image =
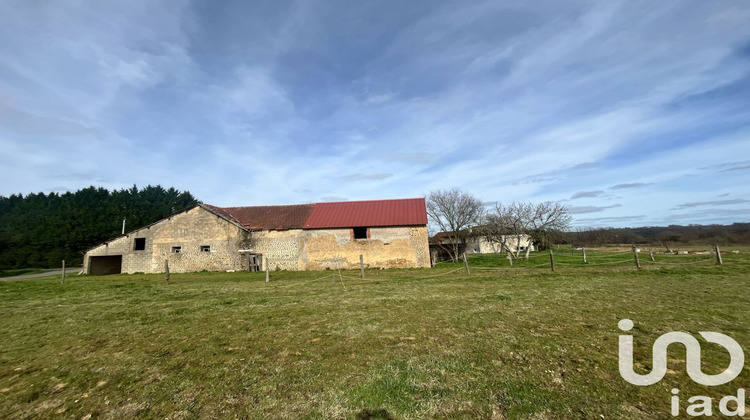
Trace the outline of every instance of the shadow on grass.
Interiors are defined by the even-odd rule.
[[[396,420],[387,410],[383,409],[368,409],[366,408],[357,413],[355,418],[358,420]]]

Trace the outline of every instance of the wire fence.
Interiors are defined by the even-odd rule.
[[[432,272],[423,270],[411,271],[375,269],[367,268],[362,262],[361,271],[355,275],[356,270],[341,257],[341,268],[338,263],[323,276],[291,282],[283,281],[273,285],[282,289],[291,289],[313,284],[321,284],[321,280],[335,288],[344,291],[379,280],[389,281],[414,280],[435,280],[450,277],[460,279],[504,273],[529,271],[540,273],[559,271],[566,273],[599,269],[603,272],[610,270],[676,270],[683,267],[693,269],[700,266],[702,270],[723,267],[728,269],[750,267],[750,259],[747,255],[721,252],[722,259],[718,258],[716,252],[668,253],[634,249],[630,251],[591,249],[558,249],[551,251],[546,251],[510,256],[506,254],[467,254],[467,259],[432,261]],[[274,277],[285,281],[274,273],[271,278],[273,284]]]
[[[641,250],[625,251],[614,251],[570,249],[547,252],[536,252],[528,256],[521,254],[517,256],[508,254],[470,254],[467,263],[469,270],[484,271],[532,269],[540,269],[547,268],[551,270],[566,267],[581,268],[605,266],[632,265],[634,269],[687,266],[702,264],[709,265],[719,265],[716,252],[705,252],[686,254],[645,252]],[[454,265],[462,265],[463,261],[455,261],[446,260],[437,262],[432,265],[437,268],[440,264]],[[733,261],[723,261],[724,264],[742,264],[743,260]],[[724,259],[733,254],[722,254]]]

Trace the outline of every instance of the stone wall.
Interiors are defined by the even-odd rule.
[[[149,273],[164,272],[164,262],[168,259],[171,272],[179,273],[206,270],[213,271],[236,270],[243,269],[245,262],[238,251],[250,247],[250,236],[247,232],[200,207],[196,207],[186,212],[179,213],[150,226],[129,233],[88,251],[84,259],[84,272],[89,273],[90,256],[122,255],[122,273],[144,272]],[[145,238],[145,250],[135,250],[135,238]],[[210,252],[201,252],[201,246],[210,246]],[[180,253],[172,252],[172,248],[178,246],[182,248]]]
[[[303,231],[300,244],[299,268],[305,270],[319,270],[329,268],[359,268],[359,255],[364,255],[364,262],[366,267],[430,267],[427,232],[426,227],[374,227],[369,229],[369,239],[353,239],[352,229],[320,229]]]
[[[267,263],[270,270],[299,270],[300,237],[303,231],[300,229],[291,229],[293,230],[273,231],[265,231],[253,232],[252,251],[263,254],[263,268],[265,268]]]
[[[262,268],[292,270],[319,270],[327,268],[359,268],[359,255],[363,255],[366,267],[430,267],[427,227],[370,227],[368,239],[353,239],[352,229],[332,229],[268,231],[248,232],[200,207],[196,207],[186,212],[180,213],[149,226],[129,233],[90,250],[84,258],[84,272],[90,273],[90,256],[122,255],[122,273],[164,273],[164,261],[168,259],[170,271],[176,273],[206,270],[211,271],[244,270],[248,267],[247,253],[263,254]],[[135,238],[145,238],[145,250],[135,250]],[[201,246],[210,246],[210,252],[201,252]],[[171,252],[176,245],[182,248],[180,253]]]
[[[145,272],[150,272],[152,253],[150,249],[153,242],[153,232],[149,229],[141,229],[125,236],[119,237],[111,241],[102,244],[88,251],[84,257],[84,262],[83,271],[88,274],[91,273],[90,260],[91,256],[107,256],[122,255],[122,273]],[[146,249],[142,251],[133,251],[135,237],[146,237]]]

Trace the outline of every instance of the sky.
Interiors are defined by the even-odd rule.
[[[438,189],[458,187],[489,203],[560,201],[569,207],[575,226],[630,226],[750,222],[750,1],[526,1],[522,2],[402,1],[355,2],[349,1],[45,1],[11,0],[0,4],[0,195],[74,191],[91,185],[115,189],[158,184],[192,192],[200,201],[219,206],[263,205],[418,197]]]

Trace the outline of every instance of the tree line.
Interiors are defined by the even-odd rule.
[[[27,268],[48,268],[59,267],[63,259],[70,266],[81,264],[84,251],[95,245],[120,235],[124,218],[127,231],[150,224],[191,206],[199,203],[190,192],[150,185],[139,189],[135,184],[132,188],[110,191],[104,188],[91,186],[74,192],[59,193],[0,196],[0,269]]]
[[[659,227],[655,226],[627,228],[582,228],[568,232],[565,236],[566,242],[576,246],[600,246],[606,244],[660,244],[666,248],[671,246],[688,245],[722,244],[741,245],[750,244],[750,223],[734,223],[730,225],[672,225]]]

